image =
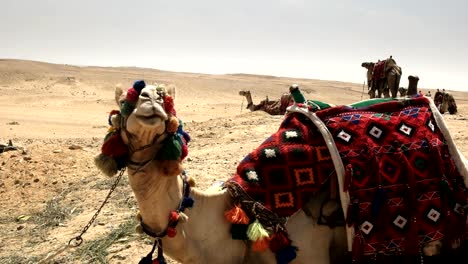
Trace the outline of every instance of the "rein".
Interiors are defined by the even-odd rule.
[[[155,239],[152,249],[148,255],[144,257],[140,260],[139,264],[149,264],[153,263],[152,256],[157,247],[158,251],[156,260],[160,263],[166,263],[163,253],[162,242],[162,238],[167,237],[173,237],[177,234],[176,227],[179,222],[180,214],[184,212],[186,208],[192,208],[194,201],[190,196],[190,186],[187,180],[187,176],[184,170],[181,175],[183,183],[183,195],[181,200],[177,209],[170,212],[169,217],[169,222],[165,229],[159,232],[155,232],[152,230],[144,223],[142,217],[140,221],[140,225],[144,233],[151,237]]]

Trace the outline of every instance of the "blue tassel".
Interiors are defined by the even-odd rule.
[[[385,189],[381,186],[380,185],[376,192],[373,199],[371,211],[373,216],[376,217],[378,216],[383,204],[386,201],[387,197]]]
[[[193,198],[189,197],[184,197],[182,202],[181,207],[185,208],[189,208],[193,207],[194,202]]]
[[[138,80],[134,82],[133,87],[138,93],[139,95],[144,87],[145,88],[146,85],[144,81],[142,80]]]
[[[291,246],[291,245],[282,249],[276,253],[276,256],[277,264],[287,264],[289,263],[296,258],[297,254],[296,255],[297,247]]]

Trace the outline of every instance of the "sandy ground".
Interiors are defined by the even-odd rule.
[[[129,86],[137,79],[143,79],[148,83],[156,82],[177,85],[176,109],[192,139],[185,165],[188,174],[194,177],[201,188],[208,188],[214,181],[228,179],[234,172],[239,161],[279,127],[282,117],[269,115],[263,112],[249,112],[244,109],[246,105],[245,99],[237,94],[239,90],[250,90],[256,103],[267,96],[271,99],[277,99],[293,83],[298,83],[307,98],[338,104],[349,104],[368,97],[362,94],[362,84],[239,74],[229,75],[214,75],[165,72],[152,69],[81,67],[12,60],[0,60],[0,143],[7,143],[10,139],[19,149],[0,153],[0,263],[34,263],[61,248],[84,227],[106,196],[113,181],[98,172],[93,163],[93,158],[98,152],[107,129],[107,113],[114,108],[113,91],[116,84],[121,83],[124,87]],[[84,237],[82,246],[62,251],[50,263],[136,263],[151,249],[150,240],[134,232],[134,217],[138,209],[125,176]],[[468,156],[468,93],[454,92],[459,111],[457,115],[444,116],[458,146],[464,154]],[[402,85],[407,87],[407,80],[402,80]]]

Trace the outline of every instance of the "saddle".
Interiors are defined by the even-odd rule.
[[[273,234],[285,231],[283,220],[302,208],[334,179],[338,180],[340,204],[347,222],[349,249],[355,258],[366,255],[385,254],[400,254],[417,255],[422,244],[443,239],[449,242],[465,238],[468,234],[466,222],[468,194],[464,184],[464,177],[468,177],[468,172],[460,159],[442,119],[436,116],[437,109],[427,98],[370,100],[349,106],[331,107],[314,112],[310,106],[296,104],[290,107],[279,129],[252,152],[246,156],[238,166],[235,174],[226,184],[238,206],[243,207],[250,220],[245,226],[259,221]],[[285,247],[292,245],[286,242]],[[262,209],[256,213],[256,208]]]

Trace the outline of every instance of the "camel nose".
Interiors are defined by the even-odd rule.
[[[143,90],[140,95],[142,97],[146,98],[150,98],[150,94],[148,90]]]

